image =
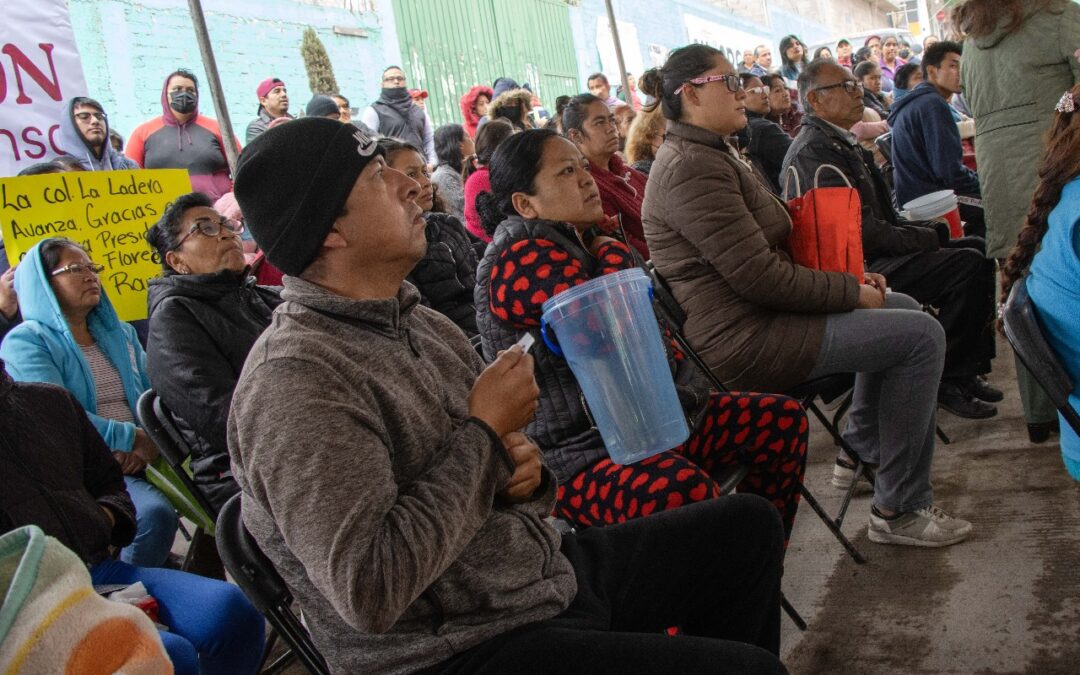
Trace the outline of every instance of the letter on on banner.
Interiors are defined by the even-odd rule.
[[[87,95],[87,90],[65,0],[3,0],[3,19],[0,23],[0,176],[13,175],[25,167],[64,152],[58,145],[59,122],[66,113],[65,102],[73,97]]]
[[[71,239],[84,247],[93,261],[106,267],[101,276],[102,285],[121,320],[130,321],[147,318],[147,280],[162,274],[161,262],[145,240],[144,234],[160,217],[168,203],[192,190],[187,170],[163,169],[128,171],[72,172],[20,177],[0,178],[0,226],[9,261],[14,267],[32,246],[42,239],[59,236]]]

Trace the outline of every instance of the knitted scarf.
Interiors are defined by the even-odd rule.
[[[611,157],[608,167],[602,167],[590,161],[591,171],[600,193],[604,213],[608,216],[621,216],[622,225],[628,242],[647,260],[651,257],[645,240],[641,218],[641,210],[647,177],[642,173],[627,166],[619,153]]]

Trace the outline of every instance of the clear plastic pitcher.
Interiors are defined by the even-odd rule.
[[[684,412],[679,402],[652,304],[652,283],[641,269],[634,268],[596,278],[550,298],[543,304],[542,332],[545,342],[552,351],[565,357],[583,392],[593,418],[613,463],[630,464],[675,447],[686,441],[689,431]],[[549,333],[552,328],[559,342],[555,345]]]

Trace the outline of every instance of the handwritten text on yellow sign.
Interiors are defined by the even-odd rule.
[[[127,321],[147,318],[146,282],[161,273],[161,263],[144,238],[145,233],[160,217],[168,203],[192,190],[186,170],[140,170],[136,171],[74,172],[0,179],[0,225],[9,261],[14,266],[35,243],[46,238],[60,236],[74,240],[85,248],[93,261],[105,266],[101,282],[120,318]]]

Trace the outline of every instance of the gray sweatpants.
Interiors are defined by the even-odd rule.
[[[857,372],[853,401],[843,437],[865,462],[877,465],[874,501],[880,507],[905,513],[933,504],[933,491],[929,476],[935,441],[937,392],[944,364],[945,335],[940,323],[920,310],[919,304],[907,295],[888,293],[884,309],[857,309],[848,313],[830,314],[827,318],[823,344],[811,378],[840,373]]]

